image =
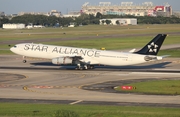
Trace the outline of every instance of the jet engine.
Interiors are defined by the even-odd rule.
[[[52,63],[55,64],[59,64],[57,65],[62,64],[72,64],[73,62],[73,60],[71,58],[67,57],[60,57],[52,59]]]

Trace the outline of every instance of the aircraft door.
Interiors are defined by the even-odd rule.
[[[132,55],[128,55],[128,61],[132,61],[132,57],[134,57]]]

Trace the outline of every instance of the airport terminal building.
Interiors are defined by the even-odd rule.
[[[135,4],[132,2],[121,2],[121,4],[113,4],[110,2],[99,2],[99,4],[97,5],[92,5],[88,2],[86,2],[86,3],[82,5],[82,13],[91,14],[92,14],[96,15],[98,11],[99,12],[102,14],[107,15],[126,15],[143,16],[160,16],[169,17],[173,14],[172,11],[172,7],[167,3],[163,5],[155,5],[151,2],[145,2],[141,4]]]

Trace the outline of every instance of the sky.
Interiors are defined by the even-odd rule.
[[[82,6],[85,2],[89,2],[92,5],[98,5],[100,1],[101,2],[110,2],[113,4],[119,4],[122,2],[132,2],[136,4],[140,4],[144,2],[150,1],[154,3],[154,5],[162,5],[165,3],[169,3],[175,11],[180,11],[180,0],[98,0],[76,0],[55,0],[0,0],[0,12],[5,12],[5,14],[17,14],[20,12],[48,12],[52,10],[56,10],[62,12],[60,13],[66,14],[70,11],[80,11]]]

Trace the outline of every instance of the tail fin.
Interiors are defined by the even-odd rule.
[[[147,55],[157,55],[159,51],[161,46],[165,39],[167,35],[168,34],[158,34],[155,38],[150,41],[149,43],[140,50],[134,53],[140,54]]]

